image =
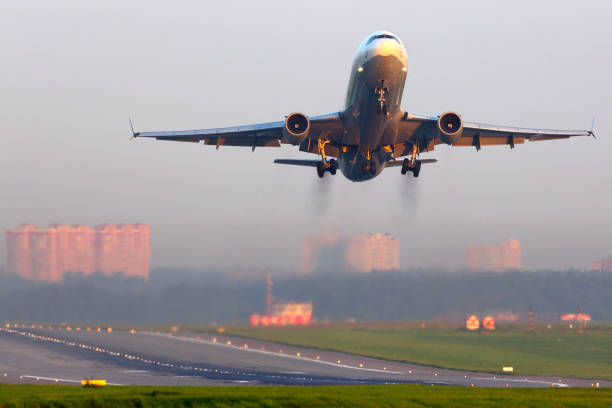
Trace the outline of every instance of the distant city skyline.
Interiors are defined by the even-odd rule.
[[[362,273],[368,273],[374,271],[381,271],[400,270],[400,241],[389,234],[376,233],[372,234],[362,233],[342,236],[337,234],[329,234],[307,237],[302,242],[302,274],[311,273],[316,270],[331,271],[344,271]]]
[[[149,278],[150,238],[150,227],[142,224],[98,225],[92,229],[87,225],[71,225],[53,224],[44,230],[30,224],[24,224],[5,232],[5,270],[7,274],[20,276],[27,279],[52,282],[60,282],[67,273],[81,273],[85,275],[100,273],[107,276],[121,273],[127,277]]]
[[[467,250],[467,265],[468,269],[477,270],[481,270],[499,272],[504,272],[510,270],[522,270],[522,247],[520,242],[512,237],[498,244],[492,243],[477,245],[468,245]]]

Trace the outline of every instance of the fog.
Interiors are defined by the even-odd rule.
[[[430,267],[463,268],[466,245],[516,238],[523,244],[525,268],[586,268],[591,258],[611,255],[612,143],[610,108],[612,60],[612,26],[608,23],[612,5],[604,1],[484,2],[402,2],[309,1],[306,6],[277,1],[231,3],[140,1],[124,2],[44,1],[2,3],[0,15],[0,191],[0,231],[24,222],[45,226],[53,222],[87,224],[137,222],[151,224],[152,265],[192,268],[272,267],[299,270],[302,237],[322,233],[388,232],[401,240],[402,268]],[[318,181],[314,169],[273,165],[273,159],[303,157],[294,147],[246,149],[130,139],[128,119],[131,115],[138,130],[172,130],[226,126],[274,121],[295,110],[314,115],[342,109],[351,61],[362,38],[379,29],[389,29],[402,39],[408,51],[409,71],[403,99],[404,110],[422,113],[459,112],[465,120],[521,126],[568,129],[588,128],[595,114],[597,141],[591,138],[500,147],[466,148],[439,147],[425,157],[439,157],[440,163],[424,165],[418,180],[402,175],[396,167],[367,183],[351,183],[340,175]]]
[[[309,275],[274,276],[273,295],[275,303],[296,302],[313,302],[313,316],[317,321],[422,319],[462,322],[468,314],[515,314],[520,321],[527,321],[529,307],[535,308],[538,322],[559,322],[561,314],[577,312],[581,306],[596,321],[612,320],[612,280],[609,273],[576,271],[540,271],[536,273],[514,271],[502,274],[488,272],[447,274],[435,269],[396,272],[374,272],[370,274],[343,274],[321,270]],[[150,280],[92,275],[84,277],[79,275],[66,276],[62,283],[35,282],[12,276],[0,275],[0,322],[60,322],[97,324],[108,323],[191,323],[204,324],[247,323],[251,314],[265,312],[265,279],[261,276],[230,276],[223,270],[201,271],[154,269]]]

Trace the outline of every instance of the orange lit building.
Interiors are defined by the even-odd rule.
[[[139,224],[102,225],[92,229],[88,226],[80,225],[71,226],[60,224],[54,224],[44,231],[32,225],[23,225],[5,232],[6,254],[5,259],[6,273],[17,275],[29,279],[59,282],[67,272],[79,272],[85,275],[100,272],[106,275],[121,273],[129,277],[149,278],[149,266],[150,248],[149,244],[150,230],[149,225]]]
[[[384,271],[400,269],[400,241],[389,234],[379,234],[357,234],[345,237],[334,234],[306,238],[303,242],[302,249],[302,273],[310,273],[318,267],[328,267],[366,273],[375,270]]]
[[[271,316],[266,315],[262,316],[257,314],[250,315],[250,324],[253,326],[273,326],[296,325],[309,325],[312,320],[312,312],[313,308],[311,302],[299,303],[292,302],[290,303],[274,305],[274,310]]]
[[[475,246],[468,246],[467,255],[467,264],[468,268],[478,270],[487,270],[501,272],[508,270],[522,268],[522,248],[520,242],[515,239],[509,239],[499,244],[491,244]]]

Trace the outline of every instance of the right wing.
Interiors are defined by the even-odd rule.
[[[463,122],[463,133],[452,146],[474,146],[477,150],[486,145],[508,145],[513,148],[517,144],[522,144],[527,140],[531,141],[554,140],[566,139],[577,136],[593,136],[593,130],[559,130],[526,128],[485,124],[472,122]],[[402,119],[401,126],[401,132],[404,140],[413,140],[418,142],[421,151],[428,151],[433,150],[435,145],[443,143],[439,137],[437,121],[440,116],[415,115],[406,113]]]

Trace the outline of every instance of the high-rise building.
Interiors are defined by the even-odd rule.
[[[302,273],[310,273],[317,268],[336,269],[367,273],[376,270],[383,271],[400,269],[400,241],[387,234],[379,234],[357,234],[346,237],[342,237],[336,234],[310,237],[304,239],[302,246]]]
[[[79,272],[86,275],[98,272],[108,275],[122,273],[126,276],[149,279],[149,269],[150,247],[149,243],[150,229],[148,225],[139,224],[101,225],[93,229],[85,225],[73,225],[53,224],[47,229],[39,229],[32,225],[23,225],[5,232],[6,254],[5,259],[6,273],[21,276],[25,278],[55,282],[61,281],[64,275],[69,272]]]
[[[513,269],[522,269],[522,247],[518,240],[511,238],[499,244],[473,245],[468,246],[467,253],[467,264],[468,268],[478,270],[486,270],[500,272]]]
[[[610,258],[603,258],[593,259],[591,262],[591,270],[603,272],[612,272],[612,257],[608,257]]]

